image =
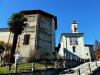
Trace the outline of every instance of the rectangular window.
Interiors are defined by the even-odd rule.
[[[30,34],[25,34],[24,37],[23,45],[28,45],[29,43],[30,38]]]
[[[72,48],[74,53],[75,52],[76,52],[75,48],[77,47],[73,46]]]

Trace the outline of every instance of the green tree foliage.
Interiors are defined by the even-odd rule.
[[[0,41],[0,55],[1,59],[0,64],[1,62],[3,66],[4,63],[8,63],[10,60],[9,61],[11,53],[11,49],[12,45],[4,42],[2,41]]]
[[[4,51],[5,50],[5,46],[4,42],[0,41],[0,53]]]
[[[0,53],[1,53],[5,50],[11,50],[11,44],[5,43],[2,41],[0,41]]]

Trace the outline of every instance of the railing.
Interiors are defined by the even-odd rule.
[[[76,61],[67,59],[66,60],[64,59],[36,59],[32,60],[32,62],[28,59],[30,58],[20,58],[19,62],[17,63],[19,64],[11,63],[3,63],[2,67],[0,67],[0,74],[2,74],[6,73],[4,74],[9,73],[17,73],[26,72],[30,72],[40,70],[57,69],[65,69],[63,70],[70,68],[71,68],[71,64],[75,64],[75,62]],[[80,71],[81,73],[81,71],[78,67],[77,70],[79,70],[78,73]],[[77,61],[76,63],[79,62],[81,61]],[[12,67],[9,66],[10,64],[11,66]],[[72,62],[69,62],[70,61]]]

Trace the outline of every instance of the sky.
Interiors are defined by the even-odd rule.
[[[64,33],[71,32],[71,24],[72,20],[76,20],[78,24],[78,30],[80,33],[84,33],[84,35],[85,43],[90,44],[94,44],[95,40],[99,40],[100,42],[100,0],[0,0],[0,28],[4,28],[8,27],[8,24],[7,23],[10,17],[13,13],[15,13],[25,10],[35,10],[39,9],[47,12],[56,16],[57,16],[57,23],[58,23],[57,25],[58,27],[56,31],[56,46],[59,42],[59,41],[61,33]]]

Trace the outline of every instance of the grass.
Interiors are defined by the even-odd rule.
[[[20,72],[28,72],[32,71],[32,63],[26,63],[24,64],[20,64],[17,66],[17,70],[18,74]],[[14,73],[15,68],[15,64],[14,63],[11,67],[11,70],[9,72],[9,66],[6,66],[0,67],[0,74],[10,73]],[[45,64],[35,63],[35,70],[44,70],[45,68]],[[48,65],[48,67],[55,67],[52,65]]]
[[[3,66],[5,67],[0,67],[0,74],[3,73],[13,73],[14,67],[15,66],[10,67],[13,69],[10,71],[9,70],[9,66]]]

